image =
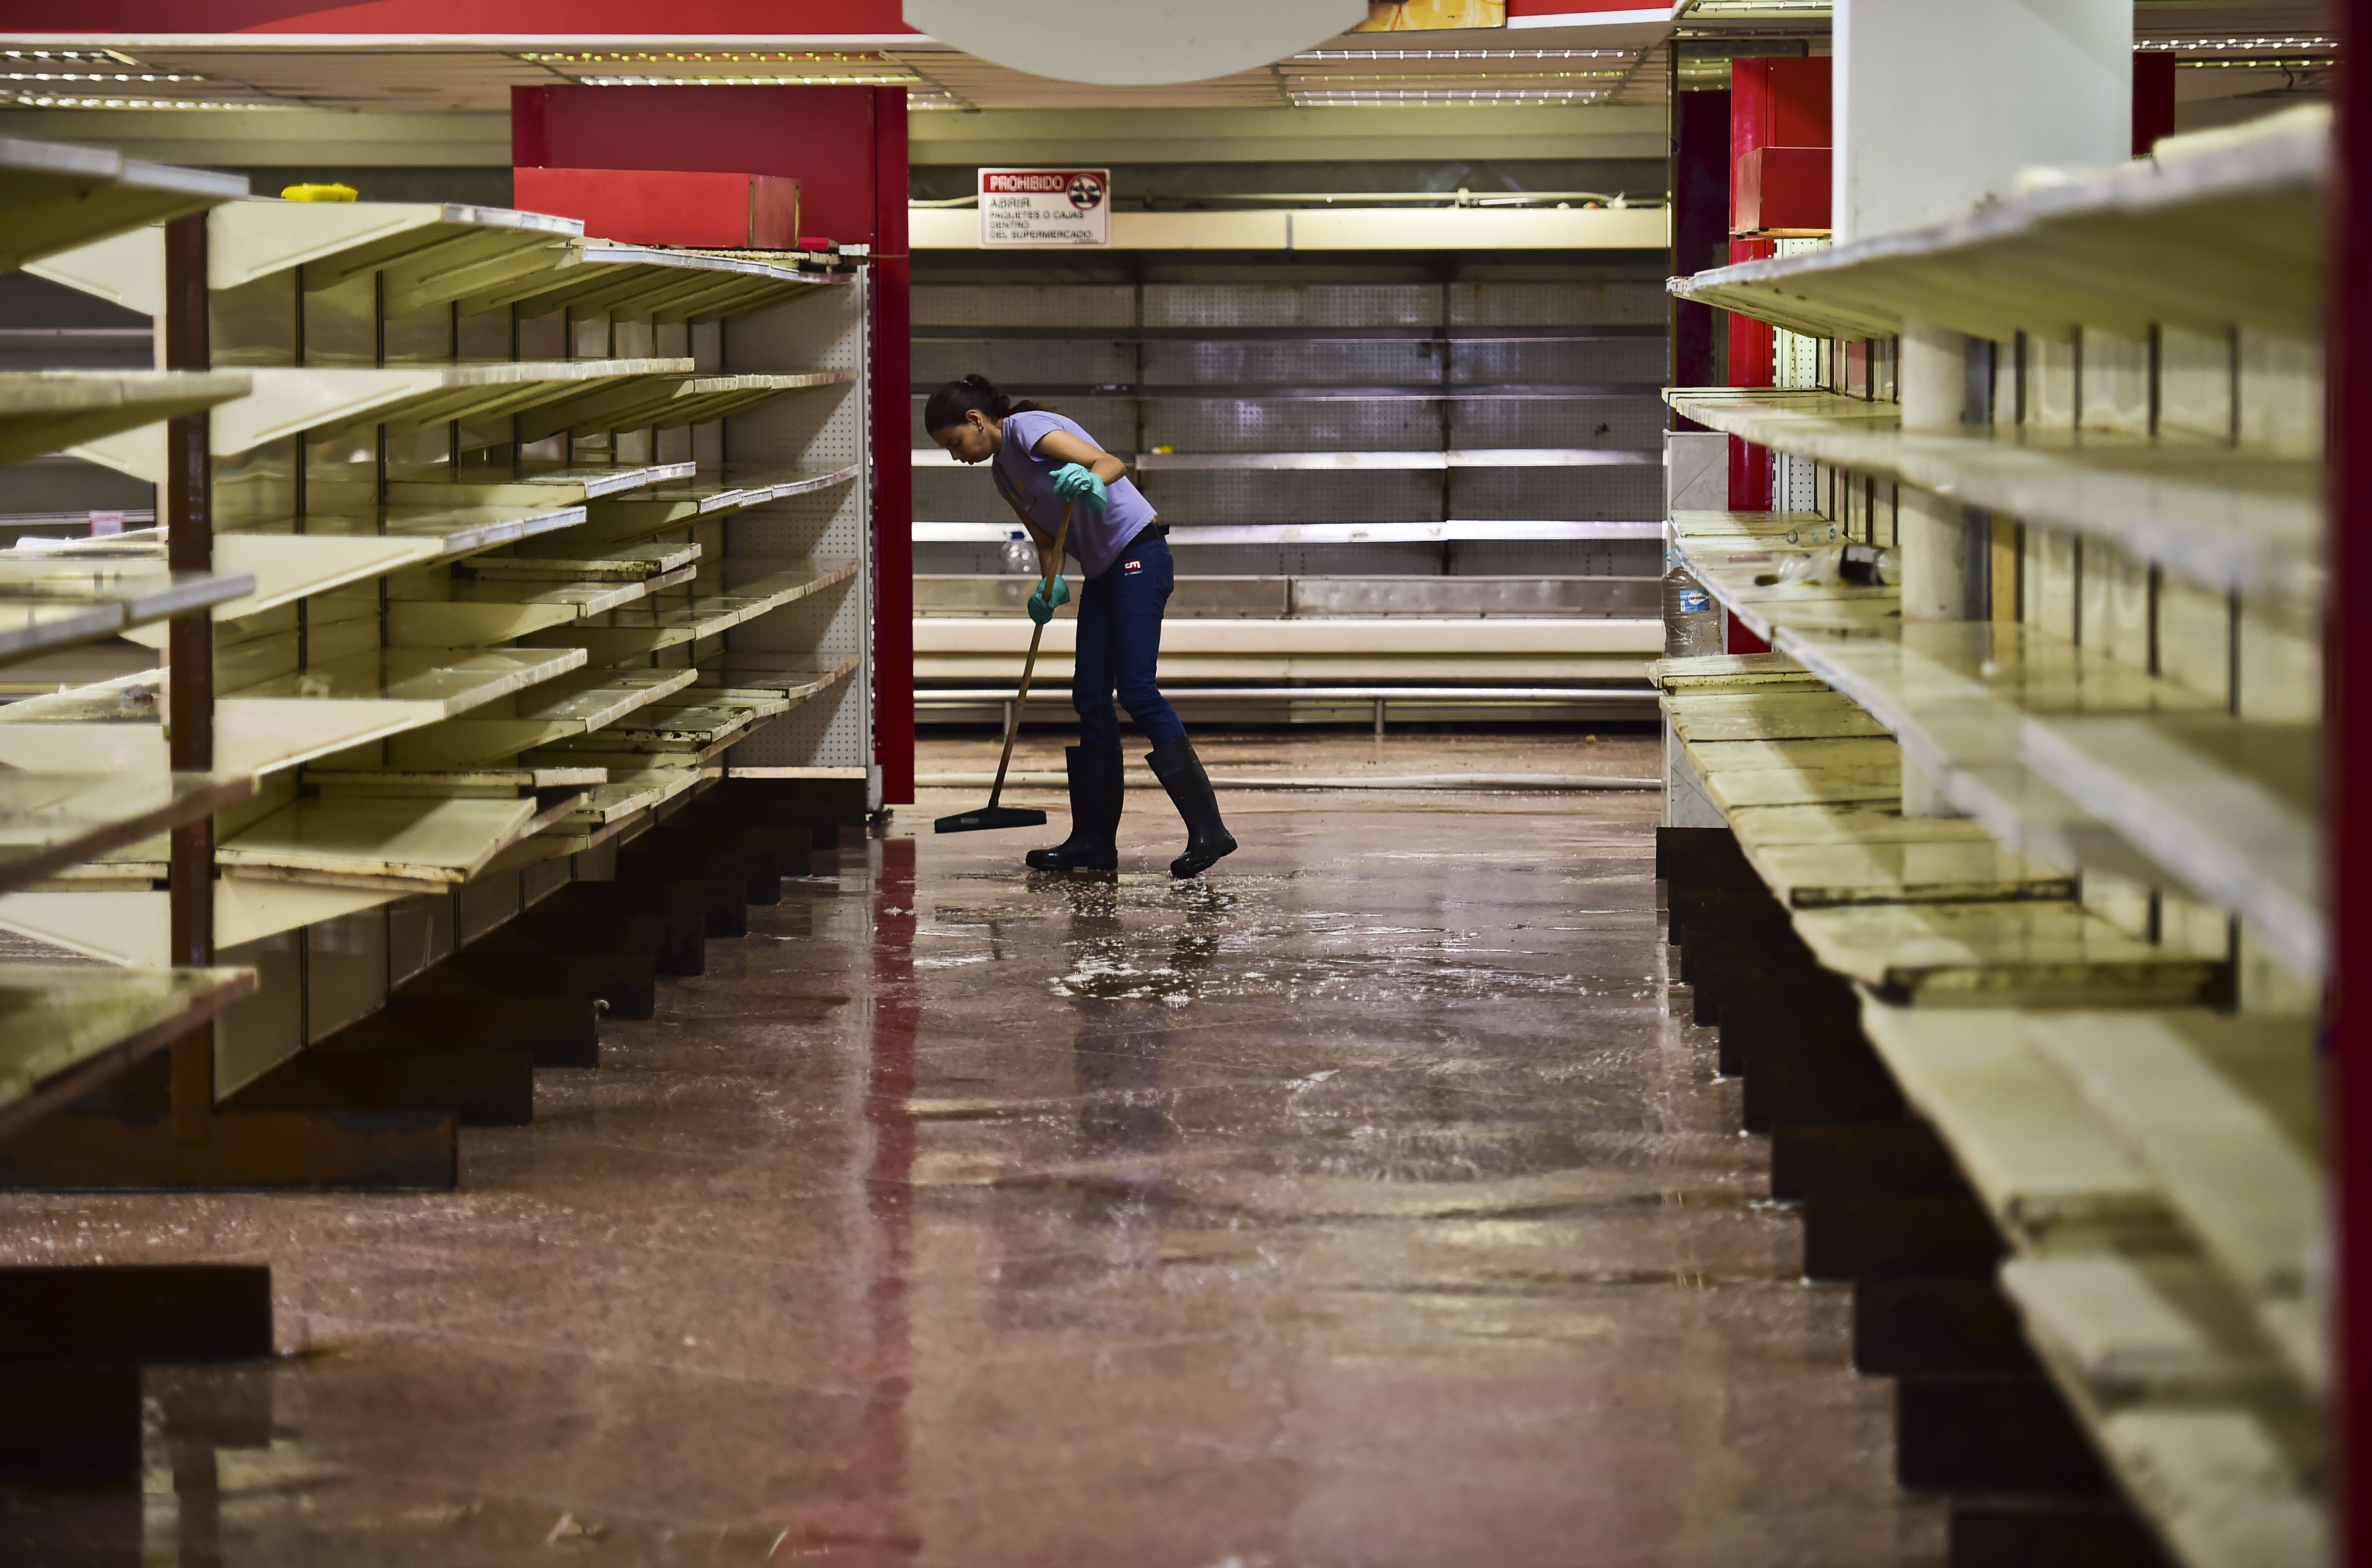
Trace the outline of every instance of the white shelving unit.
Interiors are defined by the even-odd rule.
[[[2174,1557],[2193,1568],[2322,1562],[2331,1548],[2322,1446],[2329,1384],[2320,1075],[2314,1039],[2327,951],[2320,631],[2325,608],[2320,316],[2330,120],[2313,110],[2160,146],[2155,158],[2038,181],[2029,192],[1936,227],[1674,279],[1671,293],[1831,342],[1824,389],[1673,389],[1679,413],[1815,466],[1816,512],[1679,514],[1670,540],[1715,598],[1776,649],[1770,656],[1669,661],[1659,671],[1677,784],[1718,813],[1819,963],[1861,988],[1864,1032],[1913,1109],[1941,1138],[2013,1250],[2001,1280],[2033,1347],[2131,1500]],[[1957,428],[1907,430],[1885,376],[1843,386],[1848,364],[1889,366],[1905,323],[1970,334],[1968,416]],[[1885,583],[1781,579],[1790,563],[1846,540],[1898,550],[1897,583],[1957,549],[1969,619],[1934,619],[1934,603]],[[1931,496],[1969,510],[1943,543],[1934,527]]]
[[[217,761],[259,780],[254,799],[218,816],[218,923],[227,958],[257,970],[262,989],[217,1028],[216,1091],[225,1096],[380,1005],[390,990],[463,941],[575,877],[605,877],[618,846],[727,774],[872,780],[866,276],[794,256],[703,253],[588,241],[570,219],[458,205],[246,201],[219,208],[208,222],[214,358],[226,387],[214,424],[215,560],[251,577],[214,612]],[[87,874],[0,895],[0,924],[101,958],[150,962],[164,933],[161,840],[123,843]],[[0,706],[0,764],[128,769],[159,768],[165,745],[154,672]],[[164,237],[153,226],[49,257],[42,274],[136,308],[162,308]],[[34,563],[60,581],[100,572],[157,587],[167,538],[157,531],[49,546]],[[74,435],[76,454],[151,481],[163,473],[162,442],[122,420]],[[0,391],[0,444],[14,432]]]
[[[241,967],[168,968],[160,953],[143,967],[0,966],[0,1135],[17,1130],[208,1021],[252,992],[256,976]],[[0,897],[68,875],[92,860],[248,800],[256,785],[242,771],[172,773],[160,749],[144,767],[80,769],[58,764],[0,768]],[[127,161],[99,150],[0,138],[0,264],[11,269],[149,222],[189,215],[245,193],[243,180]],[[244,574],[171,572],[161,560],[69,562],[0,559],[0,659],[13,660],[142,628],[235,600],[255,586]],[[0,374],[0,464],[19,462],[80,441],[132,435],[247,395],[250,379],[241,373],[52,372]]]

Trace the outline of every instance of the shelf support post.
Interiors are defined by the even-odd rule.
[[[203,608],[171,618],[169,626],[168,677],[169,767],[175,772],[205,772],[213,770],[214,673],[211,610]],[[201,411],[170,420],[168,430],[168,563],[174,572],[204,572],[212,569],[210,412]],[[207,271],[207,215],[200,212],[166,225],[166,367],[179,372],[211,368]],[[176,966],[203,967],[214,963],[214,823],[210,815],[172,829],[169,841],[169,952]],[[208,1141],[215,1091],[214,1027],[209,1021],[172,1046],[171,1104],[176,1141],[190,1145]]]

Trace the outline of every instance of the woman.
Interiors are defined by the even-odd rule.
[[[1238,846],[1221,820],[1212,785],[1179,719],[1157,687],[1157,668],[1162,617],[1175,580],[1166,529],[1119,459],[1103,451],[1075,420],[1028,401],[1012,402],[983,377],[972,374],[939,388],[925,403],[924,426],[933,439],[967,465],[988,461],[998,489],[1045,554],[1052,550],[1064,506],[1072,507],[1066,551],[1078,559],[1085,578],[1077,622],[1073,699],[1081,725],[1081,744],[1065,751],[1073,828],[1064,844],[1029,853],[1027,865],[1039,870],[1117,870],[1116,830],[1122,807],[1122,761],[1114,692],[1153,746],[1145,760],[1177,807],[1188,830],[1188,845],[1169,866],[1173,877],[1195,877]],[[1042,627],[1070,595],[1056,558],[1029,601],[1029,615]]]

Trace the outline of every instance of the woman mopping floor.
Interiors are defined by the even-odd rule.
[[[1212,784],[1178,717],[1157,686],[1157,668],[1163,615],[1175,580],[1166,529],[1119,459],[1102,450],[1075,420],[1027,401],[1012,402],[983,377],[971,375],[940,387],[926,402],[924,423],[932,438],[964,464],[988,461],[997,487],[1043,552],[1054,548],[1054,531],[1040,521],[1075,505],[1066,552],[1077,558],[1085,579],[1077,621],[1073,699],[1081,725],[1081,744],[1065,751],[1073,830],[1064,844],[1027,854],[1028,866],[1046,871],[1117,870],[1116,830],[1122,808],[1122,758],[1115,694],[1154,748],[1145,760],[1169,793],[1189,830],[1186,849],[1169,866],[1173,877],[1195,877],[1238,846],[1221,820]],[[1029,602],[1029,615],[1042,627],[1070,595],[1056,559]]]

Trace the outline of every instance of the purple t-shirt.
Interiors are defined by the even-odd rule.
[[[1052,476],[1064,461],[1035,455],[1033,447],[1051,432],[1060,429],[1092,445],[1098,445],[1080,424],[1064,415],[1042,411],[1012,413],[1002,424],[1002,443],[991,465],[1001,494],[1018,503],[1026,515],[1051,540],[1060,528],[1064,503],[1055,491]],[[1132,540],[1157,518],[1157,512],[1129,478],[1108,485],[1108,506],[1100,512],[1087,500],[1073,507],[1066,551],[1078,559],[1084,577],[1098,578],[1111,567]]]

